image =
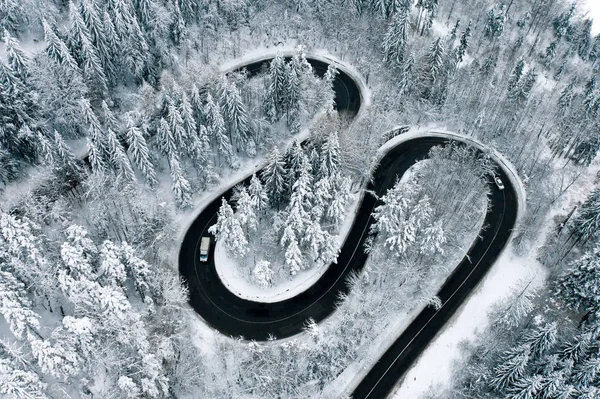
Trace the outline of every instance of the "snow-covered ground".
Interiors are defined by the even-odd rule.
[[[247,281],[241,273],[239,264],[227,254],[222,241],[217,241],[214,254],[215,258],[215,266],[220,279],[225,286],[234,294],[243,299],[268,303],[276,302],[291,298],[305,291],[317,281],[328,269],[331,264],[316,264],[308,270],[298,272],[296,276],[291,280],[287,280],[268,288],[262,288]],[[357,194],[350,205],[343,224],[337,237],[338,245],[341,247],[350,231],[361,201]]]
[[[464,340],[471,341],[476,339],[477,335],[486,329],[490,322],[488,315],[494,304],[509,296],[516,285],[524,280],[528,281],[533,280],[531,288],[542,283],[545,277],[545,272],[542,266],[535,258],[535,254],[525,257],[517,257],[509,246],[478,287],[458,311],[450,320],[442,331],[426,349],[414,365],[405,375],[399,387],[392,397],[396,399],[416,399],[427,392],[432,387],[448,385],[451,381],[454,363],[462,357],[461,344]]]

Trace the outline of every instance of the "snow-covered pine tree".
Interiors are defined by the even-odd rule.
[[[400,65],[404,62],[406,47],[408,28],[408,11],[405,9],[400,9],[394,16],[391,22],[388,26],[388,28],[383,40],[382,46],[384,54],[384,60],[392,63],[396,65]]]
[[[252,198],[249,193],[247,187],[243,187],[237,192],[236,207],[236,214],[239,220],[242,227],[246,227],[250,230],[256,230],[257,224],[258,223],[256,209],[253,202]]]
[[[576,214],[570,225],[570,227],[576,237],[580,240],[587,241],[591,239],[597,239],[600,232],[600,189],[595,189],[588,197]]]
[[[311,213],[313,218],[320,220],[322,216],[327,214],[327,211],[331,204],[331,200],[333,199],[333,190],[332,186],[331,177],[325,175],[320,178],[314,185],[314,206]]]
[[[73,54],[75,54],[76,58],[90,89],[101,97],[107,90],[108,82],[105,74],[96,48],[92,43],[89,32],[78,8],[71,0],[69,3],[69,17],[71,21],[71,27],[69,39],[69,46]]]
[[[149,151],[146,141],[140,129],[136,125],[132,119],[128,118],[126,123],[127,123],[126,137],[129,148],[127,149],[132,156],[135,164],[140,171],[144,176],[147,182],[152,185],[156,184],[157,181],[153,166],[150,160]]]
[[[291,187],[298,178],[303,167],[304,158],[305,158],[304,152],[298,140],[294,140],[294,141],[286,150],[283,156],[283,159],[285,163],[284,167],[287,171],[286,178],[286,185]]]
[[[545,51],[544,60],[544,66],[549,69],[556,55],[556,49],[558,44],[558,40],[553,40],[548,46]]]
[[[524,71],[525,63],[523,59],[520,59],[515,66],[512,71],[510,75],[510,77],[508,81],[508,90],[509,96],[514,91],[518,84],[521,80]]]
[[[337,131],[332,131],[323,143],[320,153],[320,161],[319,176],[331,176],[335,175],[339,168],[341,163],[341,155]]]
[[[292,190],[288,207],[288,212],[287,225],[291,226],[297,236],[302,237],[306,225],[310,219],[309,215],[314,203],[314,195],[312,190],[313,182],[313,177],[310,168],[310,163],[305,155],[303,158],[298,179],[293,183]]]
[[[470,22],[461,35],[460,40],[460,42],[457,53],[457,63],[461,63],[463,60],[467,50],[469,46],[469,42],[468,41],[471,35],[472,23],[472,21],[468,21]]]
[[[184,177],[178,160],[175,155],[171,155],[169,162],[171,171],[172,187],[172,191],[175,197],[176,202],[180,207],[185,208],[191,206],[192,202],[191,191],[191,187],[188,181]]]
[[[274,122],[280,119],[287,109],[286,105],[289,103],[288,98],[287,91],[289,88],[289,80],[288,69],[282,55],[277,55],[271,62],[269,68],[269,74],[267,92],[264,106],[265,114],[270,121]]]
[[[179,112],[181,116],[183,125],[188,138],[189,137],[197,136],[197,128],[196,119],[194,115],[194,111],[191,103],[185,91],[181,91],[180,96]]]
[[[170,33],[171,39],[176,46],[180,46],[185,39],[187,32],[186,24],[181,12],[180,5],[180,1],[174,1],[172,6],[173,8],[172,17],[172,21],[170,27]]]
[[[308,248],[313,262],[320,258],[321,250],[325,236],[320,224],[317,220],[313,220],[308,223],[304,231],[301,241],[302,245]]]
[[[300,271],[304,269],[304,264],[302,256],[295,234],[291,233],[287,238],[288,243],[285,252],[285,264],[289,270],[290,276],[294,276]]]
[[[29,60],[21,48],[18,40],[14,37],[5,29],[4,32],[4,36],[6,45],[5,50],[7,57],[8,64],[10,67],[19,78],[24,81],[28,78],[28,66]]]
[[[101,21],[103,28],[104,38],[106,51],[105,51],[100,54],[103,60],[108,78],[111,84],[115,84],[121,78],[120,71],[123,67],[122,65],[124,61],[121,56],[122,50],[121,42],[111,17],[106,9],[102,15]],[[112,66],[107,66],[107,62],[111,62]]]
[[[529,347],[526,345],[521,345],[515,348],[512,348],[502,355],[502,359],[500,364],[494,368],[492,377],[490,383],[496,390],[501,391],[511,386],[525,375],[526,369],[530,359]]]
[[[203,114],[204,110],[204,106],[201,98],[200,91],[197,84],[193,82],[190,97],[190,102],[194,115],[197,125],[200,125],[204,123],[204,119]]]
[[[135,252],[134,248],[126,242],[122,242],[120,248],[122,257],[129,277],[133,282],[136,289],[142,300],[147,303],[150,303],[151,287],[151,283],[150,282],[153,277],[151,266],[144,260],[139,257]]]
[[[12,398],[27,398],[46,399],[50,398],[45,393],[47,386],[41,379],[38,373],[30,368],[24,360],[23,353],[18,348],[9,346],[10,345],[0,341],[0,395],[5,395]]]
[[[285,163],[276,146],[267,157],[267,164],[261,173],[261,179],[264,183],[264,187],[269,197],[270,205],[278,207],[283,203],[284,195],[287,191],[286,181],[285,176],[286,176]]]
[[[92,0],[81,0],[79,11],[89,33],[89,38],[97,53],[97,55],[102,67],[102,71],[105,75],[107,83],[114,83],[115,79],[115,64],[114,55],[117,48],[110,48],[107,37],[115,32],[108,32],[112,28],[114,31],[114,26],[105,26],[100,16],[96,3]]]
[[[411,247],[417,240],[417,236],[421,234],[421,229],[429,226],[432,214],[432,210],[427,196],[418,197],[418,191],[412,185],[396,183],[394,187],[388,190],[386,194],[381,198],[383,204],[376,207],[374,211],[373,216],[376,222],[372,227],[372,231],[383,235],[385,242],[385,246],[397,256],[404,256]]]
[[[114,131],[109,127],[106,132],[106,136],[108,149],[111,155],[110,159],[114,169],[117,173],[118,177],[127,183],[135,183],[135,174],[132,168],[131,163],[123,147],[119,141]]]
[[[67,169],[74,174],[80,174],[81,170],[78,164],[75,156],[71,150],[64,141],[61,134],[55,130],[53,138],[54,140],[54,146],[56,151],[57,157],[61,162],[63,167]]]
[[[528,345],[531,351],[532,358],[538,358],[551,349],[557,340],[557,326],[555,322],[550,322],[538,327],[526,331],[521,341],[525,344]]]
[[[217,240],[224,240],[225,248],[233,255],[237,257],[242,257],[248,252],[248,242],[241,225],[239,219],[235,217],[233,210],[226,200],[223,197],[221,206],[219,210],[216,224],[210,227],[208,231],[216,236]]]
[[[324,108],[327,115],[333,115],[336,106],[335,99],[334,82],[339,72],[336,67],[332,63],[328,67],[326,72],[322,79],[323,83],[321,87],[319,104]]]
[[[58,379],[65,379],[76,374],[80,370],[81,365],[76,354],[72,352],[67,352],[58,346],[52,345],[49,341],[41,339],[37,336],[28,332],[27,336],[32,354],[39,366],[42,372],[49,374]]]
[[[47,165],[53,167],[56,162],[55,155],[55,151],[49,139],[42,133],[38,131],[37,134],[37,147],[36,151],[38,154],[38,158],[42,160]]]
[[[484,37],[493,42],[502,36],[504,30],[505,20],[504,10],[503,6],[496,14],[493,8],[488,12],[486,23],[484,29]]]
[[[168,123],[164,118],[160,118],[158,125],[157,132],[157,143],[158,147],[166,156],[170,158],[175,155],[177,155],[176,148],[177,150],[177,143],[174,136],[172,131]]]
[[[439,37],[431,45],[428,52],[424,58],[424,62],[419,72],[419,84],[421,87],[421,95],[425,98],[432,100],[436,100],[432,95],[436,91],[434,86],[445,81],[441,78],[446,72],[444,67],[446,56],[445,46],[441,37]]]
[[[268,196],[266,191],[257,175],[253,173],[248,190],[255,212],[258,216],[259,221],[261,216],[265,213],[269,205]]]
[[[207,97],[207,102],[203,113],[206,120],[206,127],[209,138],[215,142],[219,153],[222,157],[223,155],[230,164],[233,160],[233,150],[230,138],[227,136],[226,131],[225,122],[218,104],[213,101],[212,95],[208,92]]]
[[[352,197],[351,194],[351,179],[347,177],[342,177],[339,172],[333,175],[330,179],[331,182],[334,182],[332,196],[329,206],[325,206],[326,216],[334,225],[339,225],[341,222],[346,212],[346,207]]]
[[[88,157],[92,171],[92,172],[97,174],[102,175],[106,172],[107,166],[104,160],[103,153],[102,149],[98,147],[97,143],[89,137],[86,140],[87,149],[88,153]]]
[[[0,269],[0,313],[6,321],[11,332],[17,339],[22,340],[26,337],[26,334],[29,329],[36,331],[40,328],[39,315],[33,311],[31,302],[27,296],[27,292],[24,284],[15,277],[12,273]]]
[[[224,87],[221,91],[221,96],[220,100],[223,105],[224,114],[230,131],[230,135],[237,148],[247,152],[248,148],[253,148],[253,146],[249,146],[248,140],[252,140],[250,136],[250,127],[248,119],[248,113],[245,104],[243,103],[241,95],[235,83],[224,78],[221,83]]]
[[[128,74],[137,80],[141,80],[145,68],[149,52],[149,48],[145,38],[139,26],[138,21],[133,12],[130,2],[123,0],[107,0],[107,8],[117,36],[121,40],[117,44],[116,48],[121,49],[121,53],[124,57],[124,65],[129,68],[121,71]]]
[[[100,254],[101,258],[99,272],[99,279],[106,284],[122,287],[127,279],[127,273],[125,267],[120,258],[120,248],[110,240],[105,240],[100,247]]]
[[[175,146],[179,149],[187,149],[189,144],[188,141],[189,138],[186,130],[184,124],[183,119],[177,107],[172,100],[168,99],[167,115],[167,119],[169,126],[170,130],[172,134]]]
[[[578,259],[571,263],[568,273],[560,278],[557,283],[557,294],[564,299],[569,306],[575,310],[579,310],[597,312],[600,308],[600,290],[597,289],[600,285],[600,244],[592,250],[585,253]]]
[[[110,158],[110,153],[99,121],[91,107],[89,100],[82,98],[80,101],[84,122],[87,126],[88,138],[87,142],[90,162],[93,172],[102,174],[106,169],[106,158]]]
[[[510,388],[508,391],[509,393],[506,399],[534,399],[539,397],[538,394],[542,390],[543,384],[543,377],[540,375],[536,375],[531,377],[525,377],[516,381]]]
[[[274,273],[271,267],[271,263],[264,260],[262,260],[257,262],[253,270],[253,277],[259,286],[263,288],[269,288],[272,284],[272,280],[274,276]]]
[[[44,18],[42,22],[45,40],[47,45],[46,52],[50,59],[60,65],[69,67],[71,70],[79,72],[79,68],[76,61],[71,54],[66,44],[58,36],[48,22]]]
[[[560,113],[564,116],[571,107],[572,104],[575,97],[574,89],[575,87],[575,81],[573,78],[570,83],[563,89],[559,98],[558,103]]]

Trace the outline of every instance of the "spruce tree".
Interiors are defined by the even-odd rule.
[[[554,40],[554,41],[550,43],[546,49],[544,59],[544,65],[547,69],[548,68],[550,67],[555,57],[556,53],[556,49],[558,44],[558,40]]]
[[[286,177],[285,163],[278,151],[276,147],[267,157],[267,164],[261,174],[261,179],[264,183],[265,190],[269,197],[270,204],[279,208],[279,205],[284,201],[284,195],[287,190],[285,175]]]
[[[5,49],[7,57],[8,64],[12,70],[21,80],[25,81],[28,76],[28,66],[29,60],[21,48],[17,39],[10,35],[10,34],[5,28],[4,34],[6,45]]]
[[[154,167],[150,160],[149,150],[145,139],[140,129],[135,124],[131,118],[127,118],[127,124],[126,137],[128,145],[128,151],[132,156],[135,164],[148,182],[149,184],[153,185],[157,183]]]
[[[61,135],[55,129],[53,138],[54,140],[54,145],[56,150],[57,158],[61,160],[62,166],[66,168],[76,175],[81,172],[80,167],[75,156],[71,150],[66,144],[63,139]]]
[[[233,255],[237,257],[242,257],[248,252],[248,242],[239,220],[235,216],[233,210],[224,198],[222,200],[222,204],[219,210],[216,224],[210,227],[208,231],[216,236],[217,240],[224,240],[225,248]]]
[[[168,123],[164,118],[160,118],[158,125],[157,131],[157,135],[158,147],[166,156],[170,158],[176,154],[177,143],[172,131]]]
[[[206,120],[206,127],[209,138],[217,144],[217,148],[220,154],[225,157],[228,162],[231,162],[233,158],[233,150],[230,139],[227,135],[224,119],[218,104],[214,102],[210,92],[207,95],[207,101],[204,112],[204,116]]]
[[[175,155],[171,155],[169,162],[170,167],[171,171],[172,187],[172,191],[175,197],[176,202],[180,207],[185,208],[191,206],[192,202],[191,191],[191,187],[188,181],[184,177],[178,160]]]
[[[171,132],[173,137],[174,142],[177,148],[186,148],[188,141],[188,136],[187,131],[185,128],[183,119],[178,109],[173,101],[169,100],[168,104],[169,103],[167,111],[167,119],[169,126]]]
[[[0,313],[6,321],[10,331],[17,339],[24,339],[28,330],[38,330],[40,326],[39,319],[39,315],[32,310],[32,304],[27,295],[26,287],[23,282],[19,281],[13,274],[0,269]]]
[[[269,204],[268,200],[268,196],[259,178],[253,173],[248,190],[251,200],[256,212],[259,216],[265,213]]]
[[[62,39],[58,37],[54,30],[44,18],[42,21],[45,40],[47,44],[46,51],[47,54],[50,59],[60,65],[66,66],[75,71],[80,71],[76,61],[71,54],[67,46]]]
[[[267,93],[265,97],[265,102],[264,106],[266,115],[271,122],[274,122],[280,119],[287,109],[286,105],[289,103],[288,97],[289,81],[288,69],[282,55],[277,55],[271,62],[269,68],[269,72]]]
[[[575,85],[575,81],[571,79],[571,81],[563,90],[559,98],[558,103],[559,108],[562,115],[565,115],[571,107],[573,100],[575,96],[574,89]]]
[[[322,145],[320,156],[320,176],[333,176],[339,169],[341,161],[341,156],[338,135],[337,131],[332,131]]]
[[[226,80],[221,83],[225,86],[222,92],[222,98],[220,99],[223,105],[224,114],[227,120],[230,132],[230,138],[231,136],[238,149],[247,150],[250,130],[249,128],[248,113],[245,105],[242,100],[240,93],[234,82],[229,82]]]
[[[600,309],[600,246],[596,246],[593,250],[588,251],[578,259],[571,263],[570,268],[566,275],[560,278],[557,283],[557,292],[567,303],[571,307],[575,310],[598,312]]]
[[[111,163],[117,173],[118,177],[129,183],[135,182],[135,174],[131,166],[130,160],[129,160],[123,147],[119,141],[114,131],[110,128],[106,129],[107,147],[111,156],[110,157]]]
[[[469,45],[468,41],[471,35],[472,23],[470,20],[469,23],[467,27],[463,32],[461,35],[460,42],[457,53],[457,63],[459,63],[463,61],[464,57],[469,46]]]
[[[400,66],[403,62],[405,57],[408,26],[408,17],[407,10],[401,8],[394,16],[391,23],[389,25],[382,44],[384,55],[384,60]]]

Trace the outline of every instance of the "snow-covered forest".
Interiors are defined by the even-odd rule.
[[[178,274],[177,256],[183,233],[205,204],[246,176],[252,176],[249,185],[238,185],[230,201],[224,199],[212,231],[247,281],[264,289],[334,262],[338,256],[344,221],[354,218],[352,204],[370,193],[363,191],[381,156],[379,150],[400,124],[420,133],[439,128],[472,137],[511,162],[526,187],[526,206],[507,251],[536,260],[545,272],[541,282],[521,281],[511,295],[489,309],[490,326],[462,346],[462,360],[453,366],[453,384],[428,391],[430,398],[600,398],[600,195],[597,154],[600,144],[600,36],[592,36],[592,21],[573,3],[561,0],[2,0],[0,6],[0,398],[343,398],[422,308],[442,306],[436,293],[483,229],[493,169],[487,154],[459,145],[436,146],[384,195],[372,215],[375,222],[363,251],[370,255],[362,272],[348,278],[349,293],[340,297],[337,311],[321,323],[308,320],[304,333],[287,339],[256,342],[225,336],[207,326],[188,304],[188,287]],[[336,67],[318,74],[306,59],[311,54],[324,54],[347,66],[369,94],[358,117],[337,111],[333,89]],[[228,67],[240,58],[272,54],[275,58],[257,72]]]

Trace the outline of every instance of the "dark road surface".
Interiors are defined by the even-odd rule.
[[[221,283],[214,265],[214,244],[210,246],[209,263],[200,263],[199,258],[200,237],[209,235],[207,229],[216,222],[217,213],[221,203],[221,197],[217,198],[200,213],[187,232],[181,246],[179,258],[179,269],[189,288],[191,305],[206,322],[224,334],[255,340],[266,340],[271,336],[285,338],[301,332],[307,319],[311,318],[318,322],[330,315],[334,310],[340,292],[348,292],[344,279],[352,271],[360,271],[366,262],[363,246],[373,220],[370,213],[380,202],[366,193],[348,236],[341,249],[338,259],[313,286],[295,297],[275,303],[262,303],[245,300],[234,295]],[[491,196],[484,223],[487,228],[482,231],[469,250],[467,255],[447,280],[439,292],[443,307],[437,311],[430,307],[424,309],[382,357],[354,391],[353,399],[369,398],[376,399],[385,398],[397,382],[482,278],[497,258],[508,241],[516,219],[518,203],[514,188],[502,168],[496,168],[506,187],[501,192],[490,179]],[[373,190],[380,197],[416,162],[425,158],[433,146],[448,143],[449,139],[438,137],[425,137],[404,142],[390,150],[381,161],[367,190]],[[357,86],[348,75],[340,72],[334,86],[338,109],[356,113],[360,107],[360,94]],[[328,64],[309,59],[318,74],[324,73]],[[246,66],[251,73],[258,72],[268,60]],[[229,200],[231,195],[230,189],[222,195]],[[243,183],[249,183],[250,176]]]

